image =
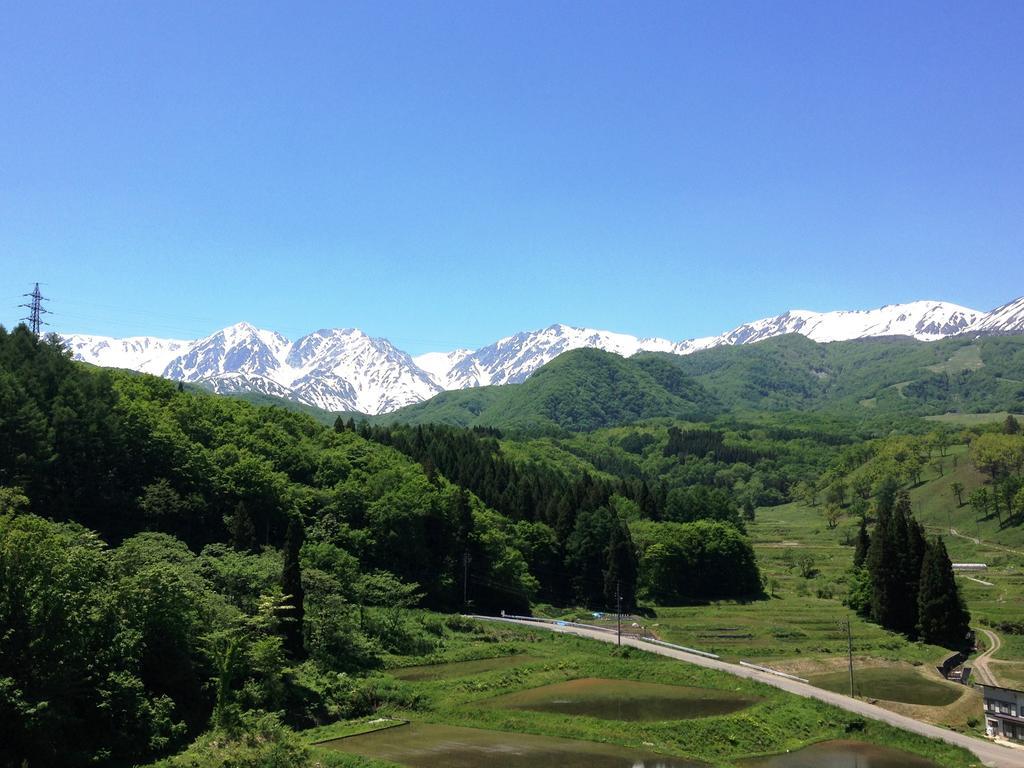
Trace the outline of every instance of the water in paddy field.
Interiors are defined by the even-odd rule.
[[[515,667],[538,659],[527,654],[515,655],[467,661],[409,667],[390,670],[389,674],[399,679],[411,682],[416,682],[445,679],[449,679],[491,671]]]
[[[859,742],[835,740],[815,744],[793,752],[741,762],[742,768],[940,768],[936,763],[900,750]]]
[[[517,692],[490,699],[479,703],[484,706],[586,716],[609,720],[636,721],[661,721],[687,719],[729,714],[748,707],[757,702],[758,698],[742,696],[728,691],[622,680],[583,678]]]
[[[681,758],[662,756],[616,746],[576,740],[453,726],[415,723],[333,741],[318,745],[353,754],[390,761],[412,768],[536,768],[540,767],[575,768],[706,768],[705,764]]]

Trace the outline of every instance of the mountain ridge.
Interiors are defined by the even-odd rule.
[[[63,337],[75,359],[102,366],[127,368],[204,386],[218,393],[235,394],[250,391],[284,398],[328,410],[383,414],[426,400],[444,391],[523,382],[542,366],[566,352],[587,347],[630,357],[644,351],[687,355],[711,348],[749,344],[793,333],[821,342],[904,335],[927,342],[959,335],[1000,335],[1024,333],[1024,296],[985,313],[946,301],[918,301],[866,310],[809,311],[796,309],[741,325],[716,336],[688,339],[678,342],[555,323],[543,329],[512,334],[476,350],[462,348],[447,352],[432,352],[412,357],[383,338],[372,337],[357,328],[321,329],[291,341],[278,333],[241,322],[194,341],[138,336],[119,339],[95,335],[69,334]]]

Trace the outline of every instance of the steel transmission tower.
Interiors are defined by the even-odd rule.
[[[39,284],[36,283],[33,292],[23,295],[31,299],[31,303],[26,303],[18,306],[29,309],[29,316],[21,319],[28,324],[33,334],[40,335],[42,326],[48,324],[41,320],[43,314],[47,314],[50,312],[42,306],[42,302],[47,300],[40,292]]]

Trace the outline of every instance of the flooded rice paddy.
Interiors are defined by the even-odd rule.
[[[928,678],[915,670],[897,667],[881,667],[858,670],[855,674],[854,689],[857,696],[918,705],[945,706],[957,701],[967,688],[948,684]],[[811,677],[811,683],[819,687],[845,694],[849,694],[849,675],[845,670]]]
[[[388,671],[393,676],[404,681],[415,682],[450,679],[503,669],[507,669],[538,660],[537,658],[526,654],[513,655],[484,659],[400,668]]]
[[[391,761],[412,768],[535,768],[539,766],[563,768],[705,768],[705,764],[681,758],[662,756],[611,745],[561,738],[443,725],[414,723],[324,743],[319,746],[372,758]]]
[[[596,678],[582,678],[512,693],[480,702],[484,706],[594,717],[599,719],[629,721],[657,721],[678,720],[729,714],[750,706],[760,700],[727,691],[692,687]]]
[[[936,763],[903,751],[860,742],[837,740],[818,743],[792,752],[741,762],[742,768],[940,768]]]

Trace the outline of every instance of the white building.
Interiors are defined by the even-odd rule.
[[[980,684],[983,695],[987,735],[1024,743],[1024,691],[984,684]]]

